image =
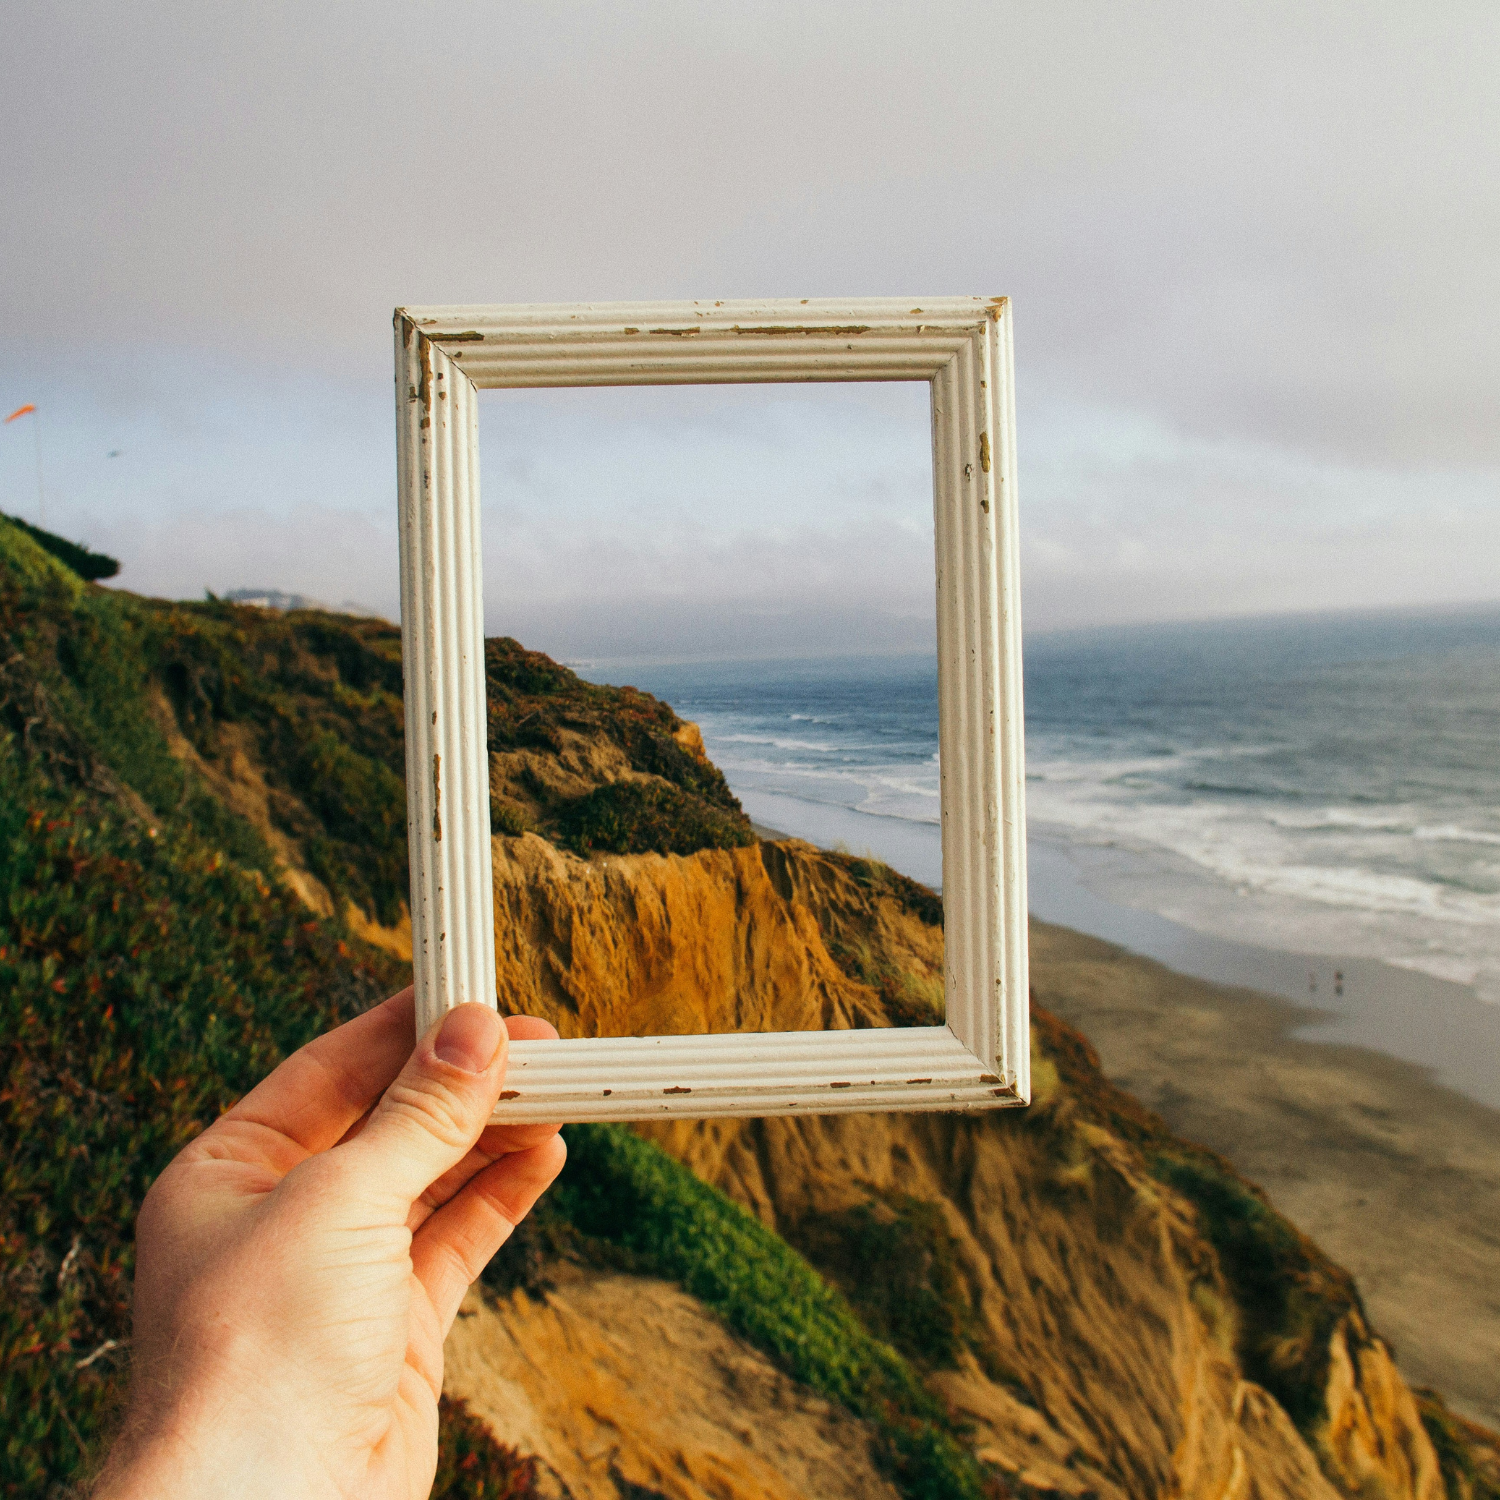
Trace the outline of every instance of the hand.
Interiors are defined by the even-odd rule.
[[[177,1156],[149,1191],[138,1220],[131,1400],[126,1427],[94,1494],[102,1500],[132,1497],[427,1497],[435,1474],[443,1341],[468,1287],[562,1167],[566,1152],[556,1126],[487,1126],[505,1073],[508,1038],[556,1037],[550,1024],[469,1004],[450,1012],[412,1051],[413,1001],[410,989],[298,1051]]]

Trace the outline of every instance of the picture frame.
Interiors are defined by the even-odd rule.
[[[931,390],[945,969],[944,1025],[813,1032],[563,1039],[514,1043],[496,1120],[567,1121],[975,1108],[1025,1104],[1030,1098],[1022,689],[1011,305],[1006,297],[404,307],[394,311],[402,622],[414,979],[419,1037],[451,1006],[473,1000],[496,1004],[480,529],[477,390],[486,388],[832,381],[927,381]]]

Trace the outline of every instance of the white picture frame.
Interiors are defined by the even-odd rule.
[[[497,1119],[565,1121],[973,1108],[1025,1104],[1030,1097],[1022,692],[1011,308],[1007,298],[939,298],[397,308],[394,318],[406,751],[416,1023],[419,1036],[449,1007],[471,1000],[496,1003],[480,534],[477,389],[484,388],[823,381],[927,381],[931,389],[945,965],[945,1025],[843,1031],[572,1039],[514,1043]]]

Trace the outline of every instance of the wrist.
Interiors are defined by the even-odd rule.
[[[91,1494],[92,1500],[155,1500],[191,1496],[193,1500],[243,1500],[270,1495],[296,1500],[317,1495],[321,1466],[299,1451],[295,1431],[248,1409],[244,1398],[228,1402],[201,1395],[171,1408],[148,1409],[138,1400]]]

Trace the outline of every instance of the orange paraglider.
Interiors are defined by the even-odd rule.
[[[39,415],[33,426],[36,458],[38,519],[41,524],[45,525],[45,493],[42,474],[42,459]],[[34,403],[26,403],[19,407],[5,418],[0,425],[6,425],[27,414],[35,415],[37,410]]]

